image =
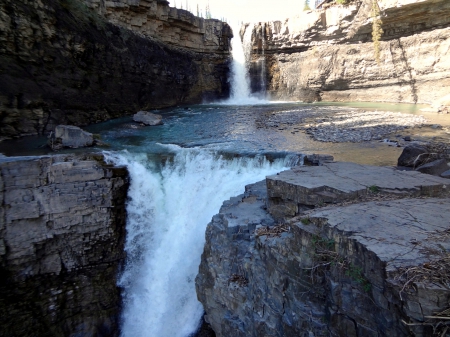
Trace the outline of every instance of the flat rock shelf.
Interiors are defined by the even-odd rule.
[[[219,336],[269,336],[426,336],[441,335],[447,328],[450,293],[449,284],[450,215],[449,180],[418,173],[399,171],[391,168],[332,162],[318,167],[300,167],[269,177],[264,181],[246,187],[245,193],[226,202],[207,228],[205,248],[196,282],[198,296],[206,311],[206,319]],[[273,200],[278,202],[278,210],[284,205],[285,214],[271,213]]]

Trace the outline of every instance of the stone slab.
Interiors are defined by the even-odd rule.
[[[401,267],[406,267],[419,265],[431,260],[435,252],[450,252],[450,237],[444,234],[450,230],[450,198],[424,198],[422,199],[404,199],[385,201],[376,201],[337,207],[332,206],[307,212],[306,216],[314,223],[324,223],[323,219],[326,219],[326,225],[350,239],[354,240],[376,255],[380,260],[386,263],[386,271],[394,271]],[[317,221],[313,219],[322,219]]]
[[[417,197],[333,205],[312,209],[281,224],[265,211],[263,185],[259,183],[246,187],[245,193],[226,201],[207,227],[205,247],[196,281],[197,295],[205,310],[207,319],[218,336],[247,337],[251,331],[255,336],[304,336],[303,331],[313,331],[309,335],[362,336],[432,336],[431,330],[423,324],[428,317],[448,309],[450,294],[446,279],[432,283],[426,278],[404,278],[406,268],[427,268],[435,261],[447,257],[450,250],[450,198]],[[405,322],[414,324],[414,335]],[[400,180],[390,187],[402,186]],[[321,167],[310,168],[321,171]],[[357,188],[359,183],[352,181]]]
[[[443,178],[424,174],[413,171],[402,171],[389,167],[379,167],[343,162],[323,163],[323,166],[313,167],[301,166],[267,177],[266,181],[268,192],[268,210],[276,218],[285,218],[294,216],[306,208],[312,208],[318,205],[354,200],[358,199],[376,191],[378,193],[400,196],[417,196],[424,195],[437,197],[448,191],[448,180]]]

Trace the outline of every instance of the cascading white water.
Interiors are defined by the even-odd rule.
[[[261,27],[261,31],[262,47],[261,57],[259,61],[260,69],[260,88],[261,88],[260,92],[263,98],[264,97],[266,96],[266,72],[265,51],[265,47],[266,43],[265,36],[265,32],[266,24],[262,23]]]
[[[237,24],[232,27],[234,36],[231,42],[232,46],[232,56],[233,56],[230,82],[231,86],[231,94],[230,99],[225,103],[230,104],[237,104],[241,105],[250,104],[264,103],[264,101],[251,95],[250,85],[249,70],[251,54],[251,44],[252,30],[249,25],[246,30],[243,37],[243,41],[241,41],[240,34],[240,24]]]
[[[205,229],[214,214],[218,212],[223,201],[242,192],[246,184],[264,179],[268,175],[279,171],[291,163],[286,160],[279,159],[271,163],[262,157],[224,159],[211,150],[199,149],[184,149],[174,145],[164,145],[168,150],[174,153],[174,158],[160,168],[150,162],[145,154],[134,154],[126,152],[106,153],[108,160],[118,165],[126,165],[130,173],[131,183],[129,190],[126,248],[127,262],[118,284],[124,288],[124,304],[121,333],[123,337],[185,337],[196,331],[203,312],[201,304],[197,301],[194,282],[198,269],[205,239]]]

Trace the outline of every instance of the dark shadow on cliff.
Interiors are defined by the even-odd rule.
[[[400,39],[396,39],[389,43],[389,47],[393,63],[396,70],[396,74],[395,74],[398,79],[400,86],[409,85],[411,89],[411,95],[412,101],[416,104],[418,100],[416,81],[412,73],[412,69],[410,65],[404,48],[402,44]],[[396,60],[396,54],[394,48],[397,47],[400,51],[400,55],[399,60]],[[400,76],[404,72],[408,75],[408,80],[401,79]],[[400,92],[398,99],[401,103],[404,99]]]
[[[0,47],[0,135],[7,137],[41,133],[51,130],[58,124],[86,125],[133,113],[138,111],[184,104],[200,103],[204,97],[226,98],[229,92],[227,80],[228,56],[205,53],[197,53],[169,46],[152,39],[146,39],[128,30],[111,24],[90,10],[82,2],[71,0],[46,0],[45,6],[37,2],[31,4],[23,0],[5,0],[0,6],[0,11],[10,18],[1,34],[7,40]]]

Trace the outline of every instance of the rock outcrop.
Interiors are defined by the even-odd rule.
[[[198,298],[203,303],[206,313],[205,317],[219,337],[226,336],[246,337],[251,336],[430,336],[443,334],[447,320],[450,296],[448,285],[448,252],[450,245],[448,222],[450,203],[447,180],[414,172],[396,172],[391,168],[370,167],[347,163],[326,163],[318,167],[299,167],[294,171],[283,172],[262,182],[247,186],[244,194],[224,202],[219,214],[214,216],[206,231],[206,242],[196,282]],[[285,208],[281,218],[270,206],[275,202]],[[338,207],[331,203],[345,200]],[[405,182],[401,183],[401,175],[405,175]]]
[[[205,19],[194,15],[189,11],[173,7],[169,7],[169,2],[165,0],[115,0],[111,1],[101,0],[80,0],[85,2],[87,6],[106,18],[110,22],[133,31],[147,38],[153,39],[157,39],[167,44],[193,50],[197,52],[204,52],[215,53],[228,51],[230,40],[233,35],[229,26],[225,23],[219,20],[213,19]]]
[[[70,125],[59,125],[55,128],[54,137],[52,133],[49,144],[52,149],[56,150],[63,147],[71,148],[88,147],[94,145],[94,138],[93,134],[85,131],[78,127]]]
[[[66,156],[0,158],[0,336],[117,336],[121,302],[120,292],[116,284],[117,275],[125,254],[123,249],[125,236],[125,202],[128,185],[128,174],[125,168],[107,166],[102,160],[102,156],[74,157]]]
[[[140,111],[134,115],[133,116],[133,120],[136,122],[142,123],[149,126],[154,126],[163,124],[161,115],[145,111]]]
[[[246,27],[252,30],[252,87],[255,91],[259,86],[262,60],[265,62],[264,69],[266,75],[266,90],[270,97],[274,99],[312,101],[320,100],[333,101],[380,101],[418,103],[432,103],[448,94],[447,89],[450,85],[450,54],[448,50],[450,46],[450,3],[445,0],[405,0],[379,1],[383,33],[380,38],[380,65],[375,61],[372,34],[371,0],[354,1],[349,6],[335,6],[322,10],[306,12],[299,16],[285,21],[263,22]]]
[[[448,145],[436,143],[422,144],[414,142],[404,148],[398,160],[398,166],[403,167],[407,167],[423,173],[439,176],[448,177],[448,173],[446,173],[450,168],[450,149]]]
[[[52,130],[59,124],[82,126],[133,113],[138,111],[227,97],[230,93],[227,79],[229,58],[228,43],[232,32],[228,25],[216,20],[207,20],[196,18],[186,11],[173,11],[165,1],[102,1],[106,12],[99,14],[97,9],[88,7],[83,0],[47,0],[43,1],[5,0],[0,3],[0,139],[35,134],[41,134]],[[139,23],[132,20],[132,13],[136,17]],[[148,18],[144,26],[143,17]]]

